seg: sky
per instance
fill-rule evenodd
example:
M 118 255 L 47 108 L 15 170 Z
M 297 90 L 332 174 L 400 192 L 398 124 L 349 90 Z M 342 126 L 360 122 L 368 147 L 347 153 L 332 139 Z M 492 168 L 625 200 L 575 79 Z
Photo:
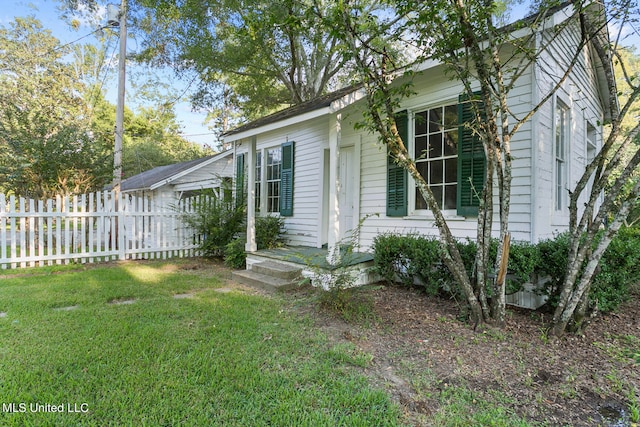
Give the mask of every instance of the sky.
M 71 29 L 59 16 L 58 8 L 61 2 L 54 0 L 0 0 L 2 7 L 0 14 L 0 25 L 7 27 L 16 17 L 34 16 L 42 22 L 44 28 L 50 30 L 53 36 L 60 40 L 62 44 L 75 42 L 82 37 L 90 34 L 96 30 L 96 25 L 81 20 L 81 26 L 76 30 Z M 214 148 L 216 143 L 211 131 L 202 124 L 207 114 L 192 112 L 189 102 L 182 102 L 175 105 L 174 110 L 183 130 L 183 136 L 187 139 L 202 145 L 208 145 Z M 117 59 L 114 58 L 113 69 L 113 74 L 107 82 L 106 98 L 115 105 L 116 101 L 117 81 Z M 144 106 L 144 100 L 134 99 L 133 95 L 127 95 L 125 103 L 128 109 L 136 110 L 138 106 Z M 183 82 L 174 82 L 173 86 L 178 94 L 183 93 L 188 86 Z M 136 45 L 135 39 L 130 37 L 127 43 L 127 52 L 134 52 Z M 164 80 L 172 80 L 173 76 L 172 71 L 168 70 L 162 73 Z M 90 36 L 78 41 L 78 43 L 91 43 L 96 39 Z M 127 63 L 128 71 L 135 71 L 134 64 Z M 111 46 L 116 46 L 117 39 L 111 41 Z M 106 16 L 101 24 L 106 26 Z M 120 4 L 119 0 L 114 0 L 113 3 Z

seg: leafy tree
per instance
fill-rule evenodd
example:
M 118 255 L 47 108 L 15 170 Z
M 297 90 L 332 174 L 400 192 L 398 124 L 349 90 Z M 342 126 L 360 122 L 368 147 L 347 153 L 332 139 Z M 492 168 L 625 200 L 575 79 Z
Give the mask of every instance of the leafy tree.
M 131 56 L 155 66 L 170 66 L 198 86 L 193 98 L 194 105 L 211 113 L 213 120 L 219 119 L 221 124 L 229 122 L 240 110 L 244 118 L 254 118 L 284 107 L 315 98 L 353 78 L 351 58 L 344 53 L 337 37 L 323 27 L 321 18 L 312 9 L 328 10 L 334 5 L 331 1 L 297 0 L 270 1 L 260 0 L 213 0 L 178 2 L 163 0 L 129 0 L 127 15 L 131 23 L 130 27 L 139 37 L 140 53 Z M 81 4 L 96 8 L 103 0 L 61 0 L 69 11 Z M 378 0 L 367 0 L 365 8 L 368 13 L 381 13 L 385 9 Z
M 60 45 L 59 41 L 34 18 L 17 18 L 9 26 L 0 28 L 0 62 L 2 69 L 0 76 L 0 171 L 4 191 L 11 190 L 20 196 L 37 197 L 48 197 L 54 194 L 78 192 L 99 188 L 110 173 L 107 160 L 108 150 L 104 140 L 95 138 L 91 131 L 91 106 L 86 103 L 83 97 L 87 88 L 81 81 L 75 68 L 64 60 L 70 49 Z
M 134 114 L 129 111 L 125 114 L 125 138 L 123 150 L 123 170 L 126 178 L 131 176 L 156 167 L 203 157 L 212 152 L 179 136 L 181 130 L 171 106 L 155 108 L 147 107 L 140 108 L 138 114 Z
M 141 56 L 149 60 L 156 60 L 196 70 L 205 88 L 223 79 L 245 103 L 244 108 L 248 116 L 265 113 L 286 104 L 294 104 L 314 98 L 324 93 L 331 84 L 335 84 L 346 62 L 340 51 L 335 37 L 323 29 L 317 16 L 309 12 L 309 1 L 288 0 L 276 2 L 257 0 L 242 2 L 231 0 L 174 3 L 161 0 L 141 0 L 137 25 L 149 35 L 144 44 L 145 50 Z
M 37 198 L 45 198 L 60 194 L 82 193 L 99 189 L 112 180 L 115 107 L 104 98 L 103 90 L 108 62 L 105 56 L 106 48 L 105 44 L 64 46 L 34 18 L 17 18 L 8 28 L 0 28 L 0 62 L 2 69 L 0 76 L 0 174 L 3 192 L 13 191 L 16 195 Z M 156 108 L 143 108 L 136 114 L 127 109 L 125 117 L 127 132 L 125 139 L 125 172 L 130 176 L 154 167 L 201 157 L 209 152 L 180 136 L 181 128 L 170 104 Z

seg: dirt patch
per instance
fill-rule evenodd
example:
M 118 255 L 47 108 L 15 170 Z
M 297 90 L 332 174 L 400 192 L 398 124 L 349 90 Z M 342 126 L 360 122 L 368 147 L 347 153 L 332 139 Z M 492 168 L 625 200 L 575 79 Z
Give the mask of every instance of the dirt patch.
M 175 299 L 185 299 L 192 298 L 196 295 L 195 294 L 191 292 L 192 293 L 188 293 L 174 294 L 173 297 Z
M 502 402 L 510 402 L 510 410 L 532 422 L 544 422 L 550 425 L 590 426 L 595 425 L 617 425 L 615 414 L 624 412 L 628 404 L 628 391 L 634 387 L 640 392 L 640 365 L 619 349 L 625 348 L 625 339 L 640 339 L 640 322 L 636 314 L 638 298 L 626 304 L 615 314 L 596 318 L 582 336 L 570 336 L 555 340 L 549 339 L 545 331 L 550 315 L 521 309 L 510 308 L 507 328 L 477 331 L 457 318 L 460 310 L 454 301 L 428 296 L 416 290 L 394 287 L 379 286 L 365 291 L 372 300 L 376 320 L 365 326 L 346 323 L 335 314 L 298 303 L 297 307 L 315 319 L 315 324 L 334 340 L 348 340 L 373 356 L 373 362 L 365 371 L 373 383 L 387 389 L 404 409 L 408 422 L 421 426 L 438 409 L 440 392 L 448 387 L 463 386 L 485 401 L 493 401 L 498 394 Z M 306 298 L 298 291 L 294 298 Z
M 121 298 L 119 299 L 115 299 L 108 302 L 108 304 L 113 305 L 129 305 L 133 304 L 138 300 L 135 298 Z
M 53 309 L 57 311 L 71 311 L 79 308 L 79 305 L 70 305 L 72 306 L 68 306 L 54 307 Z

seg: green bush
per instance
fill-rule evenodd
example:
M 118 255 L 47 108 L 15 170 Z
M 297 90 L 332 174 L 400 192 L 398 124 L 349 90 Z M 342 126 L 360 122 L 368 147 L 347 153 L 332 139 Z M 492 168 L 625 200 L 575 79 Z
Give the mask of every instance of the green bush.
M 244 239 L 235 239 L 226 245 L 224 253 L 224 261 L 225 265 L 231 268 L 238 269 L 243 269 L 246 264 L 246 260 L 245 243 Z
M 393 283 L 398 281 L 407 286 L 413 286 L 417 282 L 423 284 L 428 293 L 433 294 L 443 291 L 458 295 L 460 291 L 449 271 L 442 263 L 438 241 L 433 238 L 415 234 L 407 235 L 386 233 L 375 237 L 373 245 L 375 270 L 388 282 Z M 591 286 L 590 299 L 592 305 L 602 312 L 609 312 L 616 309 L 620 304 L 628 299 L 632 288 L 640 283 L 640 230 L 636 228 L 623 228 L 618 234 L 604 253 Z M 548 278 L 540 293 L 547 296 L 551 308 L 556 306 L 565 275 L 569 248 L 569 234 L 565 232 L 557 235 L 552 239 L 544 240 L 535 245 L 524 242 L 512 242 L 509 255 L 509 274 L 507 284 L 507 293 L 512 293 L 522 289 L 522 285 L 530 280 L 532 274 Z M 467 273 L 471 273 L 475 260 L 477 245 L 471 240 L 457 242 Z M 489 254 L 491 260 L 495 259 L 497 252 L 497 241 L 493 240 Z
M 640 230 L 633 228 L 622 228 L 612 241 L 603 255 L 591 285 L 589 297 L 591 306 L 602 312 L 610 312 L 614 310 L 623 302 L 629 299 L 631 287 L 640 282 Z M 551 239 L 540 242 L 538 246 L 540 253 L 540 261 L 536 271 L 542 276 L 547 276 L 551 279 L 540 292 L 549 296 L 549 304 L 553 307 L 557 306 L 560 288 L 565 276 L 567 260 L 569 249 L 569 233 L 562 233 Z
M 506 293 L 509 294 L 522 290 L 524 284 L 530 281 L 532 276 L 540 264 L 541 258 L 539 247 L 540 246 L 525 242 L 511 242 L 509 253 L 508 269 L 511 277 L 508 276 L 506 283 Z
M 224 255 L 225 247 L 244 230 L 245 225 L 245 211 L 244 206 L 237 206 L 231 202 L 224 202 L 214 198 L 200 198 L 196 203 L 194 207 L 194 211 L 184 217 L 185 222 L 189 225 L 194 228 L 195 232 L 203 236 L 199 247 L 205 256 L 215 257 Z
M 422 284 L 429 294 L 435 294 L 443 290 L 455 292 L 452 278 L 448 270 L 442 263 L 439 242 L 433 238 L 416 235 L 401 235 L 390 233 L 386 233 L 376 236 L 373 243 L 374 261 L 376 272 L 382 276 L 385 281 L 392 283 L 399 281 L 406 286 L 413 286 L 418 283 Z
M 623 302 L 629 299 L 632 287 L 640 283 L 640 230 L 636 228 L 622 228 L 607 248 L 599 265 L 599 270 L 594 278 L 591 288 L 590 298 L 593 304 L 597 304 L 598 310 L 605 312 L 613 311 Z
M 258 249 L 273 249 L 282 246 L 281 236 L 284 228 L 284 219 L 276 216 L 268 216 L 264 217 L 256 217 L 256 243 Z

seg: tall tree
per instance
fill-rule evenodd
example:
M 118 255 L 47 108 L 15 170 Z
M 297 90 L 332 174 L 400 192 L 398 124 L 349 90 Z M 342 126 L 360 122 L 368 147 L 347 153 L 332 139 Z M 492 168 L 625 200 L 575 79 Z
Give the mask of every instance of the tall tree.
M 230 100 L 235 99 L 245 118 L 254 118 L 284 107 L 312 99 L 337 87 L 353 77 L 351 59 L 345 55 L 336 36 L 323 27 L 321 20 L 313 11 L 312 6 L 326 11 L 332 7 L 333 1 L 293 0 L 274 1 L 258 0 L 212 0 L 177 2 L 165 0 L 129 0 L 127 12 L 132 31 L 136 33 L 141 51 L 134 57 L 155 66 L 169 66 L 189 76 L 187 80 L 197 82 L 195 105 L 206 110 L 224 114 L 228 109 Z M 61 0 L 69 10 L 85 5 L 95 9 L 104 0 Z M 367 0 L 365 8 L 368 13 L 383 13 L 384 8 L 378 0 Z
M 154 107 L 141 107 L 136 115 L 128 110 L 125 115 L 125 125 L 126 131 L 123 152 L 123 170 L 126 178 L 156 167 L 203 157 L 213 152 L 181 137 L 181 127 L 178 123 L 174 112 L 170 105 Z
M 0 27 L 0 62 L 2 69 L 0 76 L 0 173 L 5 191 L 10 190 L 21 196 L 46 197 L 54 194 L 84 191 L 100 187 L 111 170 L 105 167 L 108 149 L 103 140 L 95 139 L 90 127 L 91 107 L 83 99 L 86 89 L 74 68 L 63 60 L 71 51 L 62 45 L 34 18 L 17 18 L 8 28 Z
M 601 7 L 585 5 L 578 1 L 565 7 L 572 16 L 564 23 L 545 30 L 543 37 L 539 37 L 541 26 L 558 7 L 543 5 L 533 16 L 506 27 L 498 27 L 496 15 L 505 5 L 494 1 L 445 0 L 426 3 L 412 0 L 390 0 L 398 16 L 403 17 L 403 31 L 379 31 L 376 38 L 369 35 L 377 28 L 386 29 L 379 21 L 385 17 L 366 14 L 359 0 L 346 0 L 336 4 L 325 22 L 342 41 L 353 58 L 368 95 L 363 126 L 379 134 L 381 141 L 388 147 L 391 159 L 409 173 L 434 216 L 440 235 L 444 261 L 463 291 L 470 310 L 471 321 L 476 325 L 486 322 L 502 325 L 505 321 L 505 282 L 503 276 L 489 277 L 489 271 L 499 271 L 508 248 L 512 171 L 511 140 L 516 133 L 562 86 L 589 47 L 599 52 L 599 60 L 607 67 L 611 47 L 604 36 L 607 24 Z M 403 42 L 415 54 L 416 62 L 431 60 L 443 64 L 450 76 L 465 87 L 468 128 L 481 145 L 485 160 L 486 172 L 484 180 L 470 182 L 478 205 L 477 236 L 478 248 L 473 272 L 467 272 L 446 218 L 437 200 L 410 154 L 397 121 L 400 101 L 412 93 L 410 83 L 401 86 L 394 78 L 403 73 L 384 48 L 390 43 Z M 617 124 L 621 117 L 616 114 L 613 119 L 612 130 L 601 152 L 586 169 L 583 178 L 571 194 L 571 228 L 573 243 L 560 306 L 554 318 L 556 334 L 562 334 L 568 321 L 580 322 L 574 315 L 579 301 L 586 295 L 593 271 L 609 241 L 618 229 L 615 220 L 598 244 L 598 249 L 590 254 L 582 236 L 593 237 L 608 215 L 613 213 L 614 199 L 623 209 L 618 212 L 618 218 L 624 217 L 627 203 L 638 198 L 637 180 L 623 192 L 621 187 L 637 169 L 637 161 L 628 162 L 618 182 L 612 186 L 596 217 L 591 212 L 610 175 L 606 166 L 615 164 L 617 160 L 611 156 L 611 145 L 621 134 Z M 567 61 L 558 76 L 547 70 L 550 88 L 539 95 L 540 101 L 529 111 L 515 115 L 508 103 L 509 96 L 519 80 L 530 68 L 559 36 L 571 41 L 565 45 Z M 578 223 L 578 198 L 595 172 L 596 177 L 587 206 Z M 610 83 L 607 94 L 612 103 L 610 110 L 617 113 L 615 83 L 609 75 Z M 496 233 L 499 237 L 497 258 L 489 259 L 490 238 Z M 633 130 L 626 135 L 626 145 L 636 137 L 637 132 Z M 404 74 L 410 82 L 412 71 L 404 68 Z M 497 232 L 493 231 L 494 214 L 499 225 Z M 578 276 L 581 284 L 575 287 Z
M 144 42 L 145 51 L 141 56 L 182 68 L 195 69 L 205 85 L 224 79 L 238 97 L 242 98 L 247 115 L 262 114 L 267 111 L 315 98 L 337 83 L 347 60 L 340 52 L 336 37 L 324 30 L 317 16 L 309 12 L 309 2 L 288 0 L 276 2 L 260 0 L 241 1 L 231 0 L 214 0 L 176 4 L 160 0 L 140 0 L 137 25 L 149 35 Z

